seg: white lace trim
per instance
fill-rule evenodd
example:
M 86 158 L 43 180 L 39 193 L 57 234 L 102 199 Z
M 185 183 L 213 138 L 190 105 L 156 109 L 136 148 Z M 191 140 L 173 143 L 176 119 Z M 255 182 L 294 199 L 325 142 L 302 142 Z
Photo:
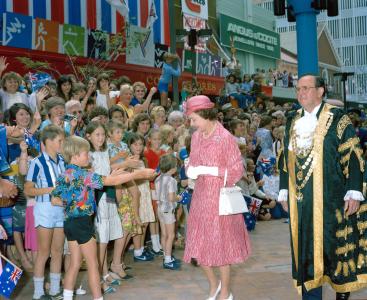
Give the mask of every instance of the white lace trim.
M 351 200 L 364 201 L 364 199 L 363 195 L 360 191 L 352 190 L 348 190 L 344 198 L 344 202 L 345 201 Z

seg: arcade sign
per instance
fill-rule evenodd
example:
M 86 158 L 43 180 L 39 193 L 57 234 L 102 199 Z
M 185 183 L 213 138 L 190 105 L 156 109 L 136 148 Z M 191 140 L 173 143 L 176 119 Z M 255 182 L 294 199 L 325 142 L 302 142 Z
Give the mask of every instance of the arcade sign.
M 182 12 L 189 15 L 203 19 L 208 20 L 208 1 L 210 0 L 181 0 L 182 8 Z

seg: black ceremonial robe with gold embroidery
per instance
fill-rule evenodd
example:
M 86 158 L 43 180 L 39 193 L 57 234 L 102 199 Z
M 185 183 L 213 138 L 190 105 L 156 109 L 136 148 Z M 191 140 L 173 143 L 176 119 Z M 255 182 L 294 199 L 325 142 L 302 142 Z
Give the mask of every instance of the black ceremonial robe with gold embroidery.
M 280 180 L 280 189 L 287 189 L 290 218 L 291 245 L 292 259 L 292 276 L 299 291 L 303 284 L 307 290 L 318 287 L 327 281 L 338 292 L 344 292 L 353 291 L 367 286 L 367 205 L 362 202 L 358 213 L 348 217 L 344 213 L 344 197 L 349 190 L 362 191 L 362 187 L 364 163 L 358 139 L 348 116 L 341 110 L 323 102 L 317 114 L 318 122 L 314 136 L 314 148 L 315 164 L 312 174 L 306 184 L 300 191 L 303 196 L 302 200 L 296 198 L 297 188 L 302 186 L 302 182 L 297 175 L 301 168 L 306 163 L 307 157 L 298 159 L 296 164 L 296 154 L 288 149 L 292 134 L 294 122 L 303 115 L 303 109 L 299 110 L 288 118 L 282 153 L 279 158 Z

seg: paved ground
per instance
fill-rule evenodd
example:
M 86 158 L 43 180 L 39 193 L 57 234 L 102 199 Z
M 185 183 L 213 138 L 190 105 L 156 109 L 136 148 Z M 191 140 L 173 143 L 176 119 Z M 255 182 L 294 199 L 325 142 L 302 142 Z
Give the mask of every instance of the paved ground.
M 244 264 L 233 267 L 232 288 L 236 300 L 296 300 L 300 299 L 292 285 L 290 274 L 290 258 L 288 225 L 281 221 L 259 222 L 255 231 L 251 235 L 253 253 L 249 260 Z M 136 278 L 122 284 L 118 289 L 117 293 L 106 296 L 105 299 L 140 300 L 203 300 L 207 298 L 208 286 L 203 274 L 200 269 L 189 265 L 184 265 L 181 271 L 175 271 L 163 270 L 161 266 L 161 259 L 147 263 L 133 263 L 131 257 L 131 251 L 126 256 L 126 263 L 132 267 L 131 273 Z M 12 299 L 32 299 L 33 285 L 30 277 L 24 275 Z M 351 300 L 367 300 L 367 290 L 352 295 Z M 327 286 L 324 290 L 324 300 L 330 300 L 335 299 L 335 295 Z M 79 280 L 83 282 L 84 287 L 87 287 L 86 272 L 81 272 Z M 91 299 L 91 295 L 87 295 L 75 298 L 78 300 Z M 182 257 L 182 251 L 177 251 L 175 256 Z

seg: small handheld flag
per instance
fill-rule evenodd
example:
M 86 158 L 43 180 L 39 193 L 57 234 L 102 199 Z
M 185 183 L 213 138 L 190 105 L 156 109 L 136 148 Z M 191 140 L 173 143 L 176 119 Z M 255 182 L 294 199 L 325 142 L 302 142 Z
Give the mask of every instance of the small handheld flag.
M 0 294 L 6 297 L 6 298 L 10 298 L 10 297 L 22 274 L 22 270 L 2 255 L 0 253 L 1 261 L 1 269 L 2 267 L 0 278 Z M 4 261 L 5 265 L 3 267 L 3 263 Z
M 45 73 L 33 73 L 29 72 L 29 78 L 31 82 L 32 86 L 32 91 L 34 92 L 38 90 L 44 86 L 48 81 L 52 79 L 52 78 L 49 74 Z

